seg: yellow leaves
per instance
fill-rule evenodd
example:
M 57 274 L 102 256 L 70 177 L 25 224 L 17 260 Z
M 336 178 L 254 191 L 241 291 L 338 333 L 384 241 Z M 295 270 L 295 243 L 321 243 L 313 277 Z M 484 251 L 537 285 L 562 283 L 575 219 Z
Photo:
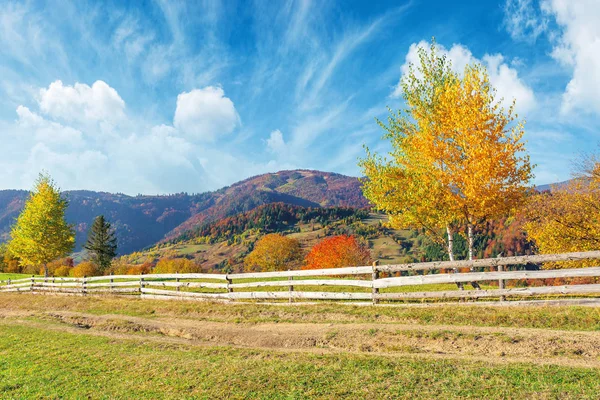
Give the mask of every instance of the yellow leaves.
M 70 253 L 74 247 L 75 239 L 73 229 L 66 223 L 64 216 L 68 202 L 62 198 L 59 190 L 49 176 L 40 174 L 35 187 L 11 231 L 11 240 L 9 244 L 9 250 L 14 256 L 19 258 L 21 263 L 25 265 L 38 265 L 47 263 Z
M 363 188 L 365 196 L 381 210 L 390 214 L 392 223 L 399 227 L 424 227 L 431 231 L 446 225 L 469 223 L 473 224 L 483 219 L 503 215 L 523 200 L 532 176 L 530 163 L 522 140 L 523 124 L 516 121 L 512 107 L 506 111 L 500 107 L 484 67 L 478 64 L 466 66 L 462 77 L 452 71 L 447 60 L 436 55 L 435 42 L 429 51 L 419 48 L 420 65 L 417 72 L 413 66 L 402 83 L 403 95 L 408 109 L 396 113 L 390 112 L 387 126 L 379 122 L 386 131 L 384 138 L 390 140 L 393 148 L 389 161 L 367 152 L 367 157 L 359 162 L 366 177 Z
M 540 252 L 547 254 L 577 251 L 596 250 L 600 247 L 600 189 L 596 180 L 582 179 L 572 180 L 566 187 L 554 188 L 552 193 L 545 193 L 532 196 L 527 207 L 527 215 L 529 220 L 525 225 L 526 232 L 530 238 L 534 240 Z M 556 263 L 545 267 L 563 267 L 586 266 L 594 265 L 595 261 L 579 262 Z
M 252 252 L 244 259 L 244 270 L 250 272 L 254 271 L 258 272 L 277 271 L 292 269 L 297 269 L 300 265 L 303 256 L 299 241 L 289 237 L 275 233 L 266 235 L 257 241 Z

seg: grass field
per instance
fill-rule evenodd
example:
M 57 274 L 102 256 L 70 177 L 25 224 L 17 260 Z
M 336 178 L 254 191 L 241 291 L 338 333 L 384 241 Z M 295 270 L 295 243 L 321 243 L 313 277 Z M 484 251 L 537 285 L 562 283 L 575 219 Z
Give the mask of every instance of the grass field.
M 21 294 L 1 294 L 0 299 L 0 393 L 2 398 L 307 398 L 536 398 L 596 398 L 600 387 L 600 309 L 580 307 L 470 307 L 465 305 L 421 307 L 376 307 L 344 306 L 333 304 L 281 306 L 145 300 L 110 297 L 76 297 Z
M 32 275 L 13 273 L 0 273 L 0 281 L 5 281 L 9 279 L 14 280 L 25 278 L 30 278 L 31 276 Z

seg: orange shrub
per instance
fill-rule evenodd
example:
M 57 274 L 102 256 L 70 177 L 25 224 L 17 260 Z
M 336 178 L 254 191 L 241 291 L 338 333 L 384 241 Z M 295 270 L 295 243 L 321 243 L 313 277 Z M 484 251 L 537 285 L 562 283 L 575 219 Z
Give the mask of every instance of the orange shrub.
M 295 239 L 275 233 L 266 235 L 257 241 L 252 252 L 245 257 L 244 262 L 244 270 L 250 272 L 254 271 L 258 272 L 279 271 L 290 269 L 297 269 L 301 262 L 303 256 L 299 241 Z
M 6 266 L 4 270 L 4 272 L 9 273 L 23 273 L 22 268 L 17 259 L 10 259 L 6 261 Z
M 61 277 L 66 277 L 70 276 L 70 273 L 73 268 L 67 265 L 62 265 L 55 269 L 52 276 Z
M 68 267 L 69 269 L 74 267 L 74 260 L 70 257 L 65 257 L 67 258 L 63 258 L 47 263 L 48 276 L 67 276 L 69 275 L 57 275 L 56 270 L 64 266 Z M 42 265 L 39 274 L 44 276 L 44 269 Z M 62 269 L 63 274 L 65 269 Z
M 153 273 L 160 274 L 183 273 L 197 273 L 201 272 L 201 266 L 195 263 L 191 260 L 184 258 L 164 258 L 159 260 L 156 266 L 153 271 Z
M 96 266 L 96 265 L 89 261 L 85 261 L 72 268 L 70 272 L 70 276 L 74 277 L 95 276 L 100 275 L 100 272 Z
M 355 236 L 341 235 L 324 239 L 313 247 L 305 259 L 305 264 L 301 269 L 319 269 L 366 265 L 370 263 L 370 252 L 368 248 L 357 240 Z
M 149 274 L 151 271 L 152 264 L 148 262 L 145 263 L 136 265 L 129 265 L 127 266 L 126 275 L 136 275 Z

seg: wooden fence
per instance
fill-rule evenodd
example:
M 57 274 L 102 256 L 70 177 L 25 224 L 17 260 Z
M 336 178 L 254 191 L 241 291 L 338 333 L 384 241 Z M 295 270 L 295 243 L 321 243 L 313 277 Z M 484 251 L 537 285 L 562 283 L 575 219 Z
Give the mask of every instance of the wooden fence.
M 508 298 L 537 297 L 551 295 L 555 297 L 596 296 L 600 293 L 600 284 L 594 283 L 556 286 L 506 287 L 506 281 L 558 278 L 595 278 L 600 277 L 600 267 L 544 270 L 525 270 L 503 271 L 503 267 L 558 261 L 600 259 L 600 251 L 524 256 L 465 261 L 365 266 L 330 269 L 228 274 L 159 274 L 106 276 L 75 278 L 51 277 L 37 277 L 0 281 L 0 293 L 11 292 L 55 293 L 76 295 L 103 294 L 135 295 L 148 299 L 197 299 L 227 301 L 243 299 L 300 301 L 307 300 L 366 300 L 375 303 L 382 301 L 429 299 L 437 300 L 493 298 L 503 301 Z M 449 284 L 481 281 L 498 282 L 497 288 L 473 290 L 402 291 L 408 286 L 413 290 L 421 284 Z M 496 271 L 460 273 L 434 273 L 441 270 L 451 270 L 459 268 L 496 268 Z

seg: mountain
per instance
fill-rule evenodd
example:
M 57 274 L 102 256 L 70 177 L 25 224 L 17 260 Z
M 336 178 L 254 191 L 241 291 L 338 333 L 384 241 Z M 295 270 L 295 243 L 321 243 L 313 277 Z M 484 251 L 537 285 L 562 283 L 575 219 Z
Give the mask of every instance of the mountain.
M 572 178 L 571 180 L 564 181 L 550 184 L 539 185 L 535 187 L 535 190 L 539 192 L 550 191 L 557 190 L 555 189 L 560 189 L 568 185 L 572 182 Z
M 324 238 L 342 234 L 355 235 L 369 248 L 372 259 L 388 264 L 394 264 L 441 260 L 447 260 L 446 248 L 440 244 L 431 240 L 422 230 L 392 229 L 383 223 L 388 219 L 385 215 L 371 212 L 367 209 L 360 209 L 345 207 L 306 207 L 281 203 L 271 203 L 257 207 L 250 211 L 203 224 L 171 240 L 160 243 L 149 249 L 124 256 L 115 264 L 124 271 L 142 265 L 150 268 L 163 258 L 189 258 L 205 272 L 242 272 L 244 260 L 259 239 L 270 233 L 279 233 L 298 240 L 305 255 L 313 246 Z M 514 255 L 532 254 L 534 249 L 524 233 L 522 215 L 488 222 L 477 227 L 475 238 L 475 253 L 477 258 L 495 257 L 499 254 Z M 467 258 L 467 244 L 464 232 L 455 236 L 454 251 L 459 260 Z
M 368 202 L 362 194 L 361 185 L 358 179 L 339 174 L 308 170 L 293 170 L 255 176 L 239 182 L 229 187 L 224 188 L 212 193 L 213 202 L 210 207 L 192 216 L 166 235 L 166 239 L 171 239 L 204 223 L 252 210 L 260 205 L 278 202 L 307 207 L 327 207 L 336 206 L 362 208 L 369 206 Z
M 115 227 L 119 243 L 119 255 L 139 250 L 161 241 L 172 239 L 203 224 L 252 210 L 258 206 L 277 202 L 306 207 L 322 207 L 339 206 L 359 208 L 368 206 L 368 202 L 362 195 L 359 179 L 334 173 L 306 170 L 292 170 L 255 176 L 216 191 L 193 195 L 183 193 L 163 196 L 131 196 L 101 192 L 85 191 L 68 191 L 64 193 L 70 202 L 65 216 L 68 222 L 74 224 L 76 231 L 76 250 L 80 249 L 85 241 L 90 224 L 97 215 L 103 214 Z M 6 241 L 12 224 L 20 212 L 28 195 L 28 191 L 18 190 L 1 190 L 0 195 L 0 241 Z

